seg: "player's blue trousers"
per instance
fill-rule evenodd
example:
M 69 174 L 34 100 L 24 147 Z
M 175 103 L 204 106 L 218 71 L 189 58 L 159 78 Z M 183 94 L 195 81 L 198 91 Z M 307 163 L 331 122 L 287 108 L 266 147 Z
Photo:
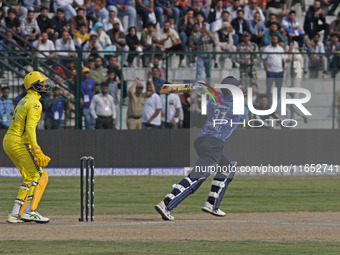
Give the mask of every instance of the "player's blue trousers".
M 216 165 L 223 166 L 227 166 L 232 164 L 227 157 L 223 153 L 224 142 L 214 137 L 209 137 L 203 136 L 196 139 L 194 143 L 195 149 L 199 157 L 193 169 L 188 176 L 182 180 L 179 184 L 186 190 L 182 191 L 175 186 L 171 193 L 176 199 L 171 200 L 171 199 L 168 195 L 164 200 L 165 205 L 167 205 L 169 210 L 173 209 L 182 201 L 189 195 L 195 192 L 206 179 L 210 174 L 207 167 Z M 215 175 L 214 180 L 223 181 L 227 177 L 221 172 L 219 172 Z M 218 192 L 218 187 L 212 185 L 211 192 Z M 209 197 L 207 200 L 213 204 L 215 202 L 215 198 Z M 178 199 L 178 195 L 182 192 L 183 197 L 181 193 L 181 199 Z
M 195 149 L 199 157 L 196 163 L 194 168 L 190 174 L 190 178 L 197 179 L 203 176 L 204 172 L 199 170 L 203 170 L 209 166 L 216 164 L 220 166 L 227 166 L 231 164 L 229 160 L 223 152 L 224 142 L 216 138 L 212 137 L 203 136 L 196 139 L 194 143 Z

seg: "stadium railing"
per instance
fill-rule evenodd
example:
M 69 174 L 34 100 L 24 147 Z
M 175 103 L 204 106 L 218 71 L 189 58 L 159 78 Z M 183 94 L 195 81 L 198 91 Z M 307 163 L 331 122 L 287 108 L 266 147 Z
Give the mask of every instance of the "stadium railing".
M 127 129 L 125 124 L 127 103 L 126 92 L 136 77 L 140 77 L 142 82 L 146 82 L 148 69 L 142 66 L 142 57 L 148 55 L 160 58 L 160 66 L 164 72 L 166 83 L 191 83 L 195 81 L 197 67 L 190 66 L 191 63 L 196 63 L 197 57 L 204 55 L 208 60 L 208 67 L 206 71 L 203 69 L 201 78 L 212 84 L 218 84 L 226 75 L 240 76 L 240 68 L 237 60 L 239 55 L 250 54 L 250 69 L 256 68 L 257 80 L 250 75 L 247 84 L 257 83 L 260 93 L 266 93 L 266 72 L 263 67 L 262 57 L 265 53 L 259 52 L 246 53 L 241 52 L 142 52 L 143 56 L 138 52 L 121 52 L 117 51 L 108 53 L 118 56 L 121 69 L 121 83 L 119 107 L 119 118 L 116 129 Z M 11 86 L 11 97 L 13 98 L 20 93 L 24 75 L 30 71 L 37 70 L 42 72 L 50 78 L 54 84 L 58 85 L 72 95 L 72 111 L 70 116 L 64 118 L 62 128 L 83 129 L 83 121 L 80 103 L 80 91 L 81 71 L 84 64 L 83 55 L 87 53 L 95 54 L 104 52 L 87 52 L 80 50 L 76 50 L 76 57 L 60 57 L 48 58 L 48 52 L 37 51 L 29 42 L 23 42 L 30 46 L 26 49 L 12 50 L 6 49 L 0 52 L 0 79 L 2 86 L 7 85 Z M 286 57 L 290 57 L 290 61 L 285 63 L 285 72 L 290 75 L 284 77 L 283 86 L 296 87 L 304 87 L 312 92 L 312 100 L 306 105 L 311 108 L 312 116 L 309 123 L 303 128 L 318 128 L 335 129 L 337 125 L 337 110 L 340 105 L 340 88 L 338 84 L 339 54 L 317 54 L 326 57 L 329 61 L 327 77 L 323 76 L 321 64 L 308 69 L 308 73 L 304 74 L 303 62 L 298 62 L 295 57 L 299 56 L 305 58 L 316 54 L 310 53 L 285 53 Z M 125 60 L 128 54 L 137 54 L 131 67 L 125 66 Z M 67 67 L 65 62 L 75 61 L 74 71 Z M 214 62 L 217 55 L 221 55 L 218 68 L 214 68 Z M 61 67 L 65 71 L 66 78 L 56 71 L 57 67 Z M 182 63 L 184 67 L 179 65 L 179 55 L 183 55 L 184 59 Z M 295 67 L 299 67 L 299 77 L 296 77 Z M 71 76 L 76 76 L 74 80 L 67 79 Z M 236 59 L 236 68 L 234 63 L 232 59 Z M 38 52 L 43 57 L 37 57 Z M 0 36 L 4 39 L 4 32 Z M 255 59 L 260 60 L 255 64 Z M 111 55 L 106 55 L 106 59 Z

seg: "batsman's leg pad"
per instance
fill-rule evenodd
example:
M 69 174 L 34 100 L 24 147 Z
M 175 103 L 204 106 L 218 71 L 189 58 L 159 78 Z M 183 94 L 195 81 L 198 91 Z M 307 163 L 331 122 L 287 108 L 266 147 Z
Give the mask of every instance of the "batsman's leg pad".
M 213 190 L 215 186 L 215 189 L 217 189 L 217 191 L 211 191 L 209 194 L 209 198 L 208 200 L 209 202 L 214 201 L 214 207 L 216 210 L 219 209 L 221 202 L 229 184 L 233 179 L 235 173 L 233 172 L 228 175 L 228 176 L 224 181 L 214 180 L 212 182 L 212 190 Z
M 168 205 L 169 203 L 172 199 L 173 198 L 179 194 L 187 188 L 192 184 L 192 181 L 189 177 L 185 177 L 179 184 L 175 184 L 173 185 L 173 189 L 170 194 L 167 195 L 164 200 L 165 205 Z
M 190 178 L 190 175 L 184 179 L 178 184 L 173 185 L 174 189 L 172 193 L 167 195 L 166 197 L 170 200 L 168 204 L 167 205 L 167 209 L 170 211 L 177 207 L 184 199 L 195 192 L 207 178 L 210 174 L 211 173 L 205 173 L 201 178 L 194 180 Z M 186 183 L 190 184 L 188 185 L 190 186 L 184 186 L 182 185 Z
M 48 183 L 48 172 L 46 171 L 44 171 L 41 176 L 37 185 L 35 188 L 33 198 L 31 207 L 32 211 L 34 211 L 36 210 L 44 192 L 46 187 Z
M 230 172 L 227 177 L 223 180 L 224 179 L 216 178 L 216 176 L 212 182 L 211 191 L 209 194 L 209 196 L 208 201 L 213 204 L 215 209 L 219 209 L 221 202 L 229 184 L 233 179 L 235 174 L 234 170 L 233 172 Z M 236 162 L 232 162 L 233 166 L 236 166 Z M 216 174 L 219 175 L 219 174 L 220 173 Z

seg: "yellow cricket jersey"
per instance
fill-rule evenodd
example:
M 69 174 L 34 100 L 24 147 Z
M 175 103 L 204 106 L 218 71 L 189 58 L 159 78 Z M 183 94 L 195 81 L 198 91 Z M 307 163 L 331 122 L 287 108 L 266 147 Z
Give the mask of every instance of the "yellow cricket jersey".
M 39 100 L 42 96 L 37 92 L 32 90 L 28 90 L 26 97 L 22 98 L 15 109 L 11 123 L 9 128 L 3 140 L 15 141 L 16 142 L 27 143 L 31 145 L 37 145 L 36 132 L 36 128 L 41 116 L 42 110 L 42 105 Z
M 79 32 L 77 32 L 74 37 L 74 39 L 79 39 L 77 38 L 81 39 L 81 40 L 83 43 L 90 39 L 90 37 L 88 33 L 86 33 L 83 35 Z

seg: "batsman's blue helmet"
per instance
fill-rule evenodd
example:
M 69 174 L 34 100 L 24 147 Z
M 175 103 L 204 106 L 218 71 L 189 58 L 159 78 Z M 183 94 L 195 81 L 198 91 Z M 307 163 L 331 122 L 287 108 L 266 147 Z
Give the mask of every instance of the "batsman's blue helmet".
M 233 85 L 237 87 L 238 87 L 238 86 L 243 84 L 242 81 L 243 80 L 238 80 L 236 77 L 232 76 L 227 76 L 229 77 L 225 77 L 221 82 L 221 84 L 224 84 Z M 230 94 L 230 90 L 225 88 L 225 89 L 222 88 L 221 90 L 223 94 L 224 95 L 228 95 Z

